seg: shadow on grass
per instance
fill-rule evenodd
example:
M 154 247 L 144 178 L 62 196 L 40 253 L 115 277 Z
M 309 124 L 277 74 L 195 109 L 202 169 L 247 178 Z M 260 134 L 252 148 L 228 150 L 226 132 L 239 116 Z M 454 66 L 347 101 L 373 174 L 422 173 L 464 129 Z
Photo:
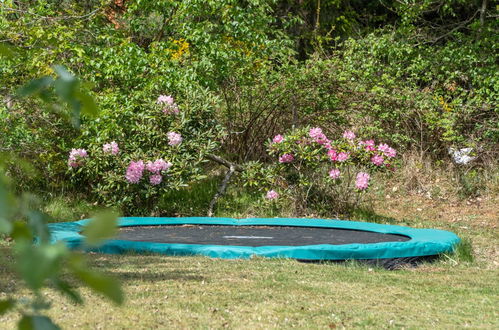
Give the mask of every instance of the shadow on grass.
M 95 253 L 90 254 L 89 263 L 93 268 L 108 272 L 123 281 L 130 281 L 137 280 L 155 282 L 168 280 L 191 281 L 201 281 L 206 280 L 206 278 L 191 271 L 182 269 L 185 262 L 182 257 L 165 256 L 160 254 L 148 253 L 141 254 L 132 252 L 120 255 L 116 255 Z
M 375 268 L 387 270 L 391 271 L 394 270 L 400 270 L 410 268 L 414 268 L 424 263 L 432 263 L 441 258 L 437 255 L 428 255 L 430 256 L 410 257 L 398 258 L 376 259 L 368 259 L 346 260 L 335 260 L 313 261 L 307 261 L 301 260 L 301 262 L 310 263 L 315 263 L 327 265 L 340 265 L 346 268 Z
M 161 271 L 156 270 L 152 271 L 148 270 L 146 271 L 113 271 L 112 275 L 116 277 L 123 282 L 136 280 L 149 282 L 176 281 L 191 281 L 198 282 L 205 281 L 208 279 L 203 276 L 193 273 L 187 273 L 183 271 L 179 270 L 175 270 Z

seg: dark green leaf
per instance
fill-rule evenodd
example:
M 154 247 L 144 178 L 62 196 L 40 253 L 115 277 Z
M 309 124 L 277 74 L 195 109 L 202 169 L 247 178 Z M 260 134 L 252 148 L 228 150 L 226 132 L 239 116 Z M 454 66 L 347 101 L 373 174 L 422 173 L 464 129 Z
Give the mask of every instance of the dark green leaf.
M 24 315 L 18 324 L 18 329 L 21 330 L 60 330 L 60 328 L 51 321 L 51 319 L 45 316 L 41 316 L 37 315 L 33 316 L 28 315 Z
M 84 91 L 83 92 L 81 89 L 77 92 L 77 96 L 81 104 L 81 110 L 83 114 L 94 117 L 98 114 L 98 108 L 96 103 L 92 96 Z
M 6 299 L 8 300 L 0 300 L 0 315 L 4 314 L 6 312 L 10 309 L 12 309 L 15 305 L 15 300 L 11 299 Z
M 7 219 L 10 211 L 9 210 L 12 204 L 12 197 L 7 188 L 6 179 L 1 172 L 0 175 L 0 232 L 9 234 L 12 230 L 12 225 Z
M 69 266 L 75 275 L 79 279 L 93 290 L 102 294 L 117 304 L 123 304 L 124 296 L 119 283 L 116 279 L 94 271 L 90 270 L 86 263 L 82 255 L 73 254 L 69 259 Z
M 80 128 L 81 121 L 80 116 L 81 109 L 81 105 L 79 102 L 75 101 L 71 103 L 72 108 L 71 117 L 71 121 L 74 128 L 78 129 Z
M 29 241 L 22 240 L 15 245 L 16 251 L 18 254 L 18 262 L 17 264 L 18 270 L 28 286 L 33 290 L 39 290 L 44 284 L 45 280 L 54 276 L 59 272 L 63 258 L 67 254 L 67 249 L 64 243 L 60 242 L 53 244 L 48 244 L 34 245 Z
M 59 279 L 54 279 L 53 282 L 57 290 L 58 290 L 62 293 L 67 295 L 74 303 L 78 304 L 82 304 L 83 300 L 79 293 L 70 286 L 69 283 Z
M 75 97 L 75 93 L 77 89 L 78 81 L 75 79 L 71 80 L 67 79 L 61 79 L 59 78 L 54 82 L 54 86 L 56 94 L 64 101 L 68 103 L 72 106 L 74 106 L 73 103 L 77 102 L 77 101 Z
M 11 233 L 12 229 L 12 225 L 9 221 L 2 217 L 0 217 L 0 233 L 3 233 L 8 235 Z
M 32 80 L 26 84 L 17 91 L 17 94 L 22 97 L 24 97 L 32 95 L 39 92 L 44 89 L 48 87 L 53 83 L 53 79 L 50 76 L 46 76 L 41 78 Z
M 41 296 L 39 296 L 31 302 L 30 307 L 31 305 L 32 310 L 38 311 L 42 310 L 46 310 L 50 309 L 51 305 L 52 305 L 49 301 L 45 300 L 43 296 L 39 295 Z
M 48 228 L 46 225 L 50 218 L 49 216 L 42 212 L 36 210 L 34 211 L 29 211 L 27 215 L 28 217 L 28 223 L 33 233 L 39 240 L 39 241 L 43 243 L 48 242 L 49 238 L 49 233 Z
M 13 227 L 11 233 L 11 237 L 18 241 L 23 240 L 31 242 L 33 238 L 32 232 L 30 230 L 27 224 L 23 222 L 19 221 L 15 221 L 14 223 L 13 221 Z
M 56 73 L 61 80 L 69 82 L 76 81 L 76 79 L 64 66 L 60 65 L 54 65 L 53 68 Z
M 117 213 L 110 211 L 103 211 L 95 216 L 85 227 L 82 234 L 86 237 L 86 243 L 90 245 L 97 245 L 101 243 L 106 239 L 113 237 L 115 235 L 117 228 Z

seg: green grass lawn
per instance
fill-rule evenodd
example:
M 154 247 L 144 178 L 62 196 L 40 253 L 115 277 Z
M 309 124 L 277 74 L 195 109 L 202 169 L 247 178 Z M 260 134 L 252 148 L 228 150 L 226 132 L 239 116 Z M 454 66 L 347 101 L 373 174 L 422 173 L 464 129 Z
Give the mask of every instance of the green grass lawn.
M 89 258 L 94 267 L 114 275 L 121 282 L 126 294 L 126 303 L 119 308 L 86 289 L 81 289 L 86 301 L 85 306 L 76 306 L 67 299 L 50 290 L 44 292 L 54 303 L 48 314 L 63 328 L 93 329 L 210 328 L 289 328 L 431 328 L 499 328 L 499 286 L 497 216 L 494 205 L 497 201 L 491 200 L 481 207 L 435 205 L 422 211 L 418 200 L 414 200 L 401 212 L 404 201 L 399 200 L 384 204 L 379 210 L 380 217 L 415 227 L 433 227 L 452 230 L 472 244 L 474 260 L 469 262 L 461 255 L 448 255 L 431 264 L 424 264 L 416 268 L 392 271 L 349 263 L 339 264 L 311 264 L 288 260 L 255 258 L 250 260 L 222 260 L 203 257 L 169 257 L 154 255 L 111 255 L 91 254 Z M 3 241 L 0 245 L 0 291 L 0 299 L 10 293 L 20 297 L 28 294 L 7 266 L 9 257 L 8 244 Z M 0 317 L 0 328 L 14 328 L 19 316 L 13 312 Z M 442 207 L 446 211 L 440 218 L 436 215 Z M 456 220 L 453 214 L 460 214 Z
M 469 326 L 475 328 L 495 328 L 499 327 L 498 308 L 498 272 L 465 263 L 456 265 L 444 261 L 410 270 L 393 271 L 354 265 L 320 264 L 307 264 L 289 260 L 259 259 L 231 261 L 197 257 L 129 256 L 92 255 L 94 266 L 115 275 L 122 283 L 127 299 L 124 307 L 117 307 L 83 289 L 87 304 L 80 308 L 52 291 L 46 293 L 54 302 L 49 314 L 64 328 L 139 328 L 143 329 L 168 327 L 187 328 L 218 328 L 227 326 L 231 328 L 310 327 L 404 327 L 409 328 L 430 327 L 449 328 Z M 18 316 L 12 313 L 0 318 L 6 328 L 13 328 Z M 9 275 L 2 273 L 2 279 L 9 279 L 1 287 L 1 291 L 10 291 L 11 280 Z M 20 289 L 15 293 L 22 296 L 26 292 Z

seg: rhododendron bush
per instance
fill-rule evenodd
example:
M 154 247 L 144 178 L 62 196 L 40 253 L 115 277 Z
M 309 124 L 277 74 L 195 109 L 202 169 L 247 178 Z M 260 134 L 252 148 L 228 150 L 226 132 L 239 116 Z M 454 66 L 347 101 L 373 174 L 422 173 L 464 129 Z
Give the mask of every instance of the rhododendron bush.
M 373 185 L 371 173 L 384 170 L 393 170 L 395 158 L 397 154 L 396 150 L 385 143 L 377 143 L 372 139 L 359 139 L 354 132 L 347 130 L 342 135 L 334 137 L 327 136 L 321 128 L 316 127 L 295 130 L 286 135 L 278 135 L 272 138 L 268 147 L 269 154 L 276 161 L 268 166 L 255 162 L 248 165 L 244 174 L 245 185 L 257 187 L 264 192 L 264 198 L 269 202 L 275 203 L 277 199 L 286 198 L 294 202 L 296 215 L 302 215 L 310 208 L 321 209 L 327 212 L 339 215 L 347 213 L 359 205 L 365 192 Z
M 135 102 L 118 109 L 104 109 L 101 117 L 94 121 L 82 125 L 82 133 L 73 148 L 68 151 L 68 170 L 74 184 L 82 190 L 87 189 L 101 204 L 121 207 L 125 213 L 141 214 L 152 213 L 161 214 L 157 207 L 158 200 L 163 193 L 187 186 L 193 182 L 204 178 L 203 165 L 206 161 L 205 156 L 218 148 L 218 142 L 223 134 L 221 126 L 216 122 L 214 111 L 217 106 L 217 100 L 208 92 L 198 89 L 182 91 L 179 96 L 161 93 L 143 101 L 139 108 Z

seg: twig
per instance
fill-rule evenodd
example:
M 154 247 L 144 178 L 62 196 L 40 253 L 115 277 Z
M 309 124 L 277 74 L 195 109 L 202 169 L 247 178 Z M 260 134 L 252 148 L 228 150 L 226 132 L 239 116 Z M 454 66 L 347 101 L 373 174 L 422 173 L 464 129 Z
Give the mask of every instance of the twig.
M 210 203 L 208 211 L 208 217 L 212 217 L 213 215 L 213 209 L 219 197 L 223 195 L 225 192 L 230 179 L 236 170 L 234 165 L 232 164 L 231 164 L 224 178 L 224 179 L 220 185 L 217 192 L 214 196 Z
M 68 19 L 88 19 L 102 9 L 101 7 L 100 7 L 88 13 L 83 15 L 73 16 L 59 16 L 61 17 L 53 16 L 55 17 L 47 16 L 43 16 L 32 12 L 27 10 L 23 10 L 14 8 L 4 8 L 4 10 L 12 12 L 15 12 L 23 14 L 27 14 L 35 16 L 40 18 L 41 19 L 63 20 Z
M 206 155 L 206 159 L 210 160 L 225 166 L 228 168 L 234 167 L 234 170 L 240 172 L 244 171 L 243 170 L 243 167 L 239 165 L 235 164 L 220 157 L 215 155 Z
M 430 41 L 424 42 L 421 44 L 434 44 L 440 40 L 452 34 L 457 31 L 466 27 L 468 23 L 470 23 L 476 16 L 480 11 L 481 10 L 477 10 L 470 18 L 465 21 L 459 23 L 455 25 L 456 26 L 446 33 L 437 37 Z M 416 44 L 415 47 L 420 45 L 421 43 L 420 44 Z

